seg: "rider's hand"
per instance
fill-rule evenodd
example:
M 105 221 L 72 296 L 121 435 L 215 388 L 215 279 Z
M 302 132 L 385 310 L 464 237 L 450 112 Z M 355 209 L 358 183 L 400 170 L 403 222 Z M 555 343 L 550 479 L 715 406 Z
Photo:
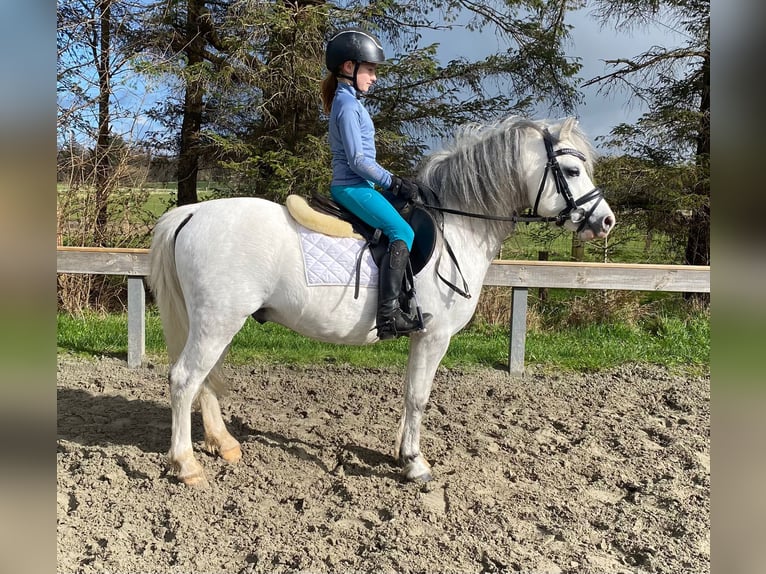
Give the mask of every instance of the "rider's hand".
M 392 176 L 392 182 L 389 189 L 395 196 L 407 201 L 411 200 L 419 193 L 419 187 L 417 183 L 411 180 L 400 178 L 396 176 Z

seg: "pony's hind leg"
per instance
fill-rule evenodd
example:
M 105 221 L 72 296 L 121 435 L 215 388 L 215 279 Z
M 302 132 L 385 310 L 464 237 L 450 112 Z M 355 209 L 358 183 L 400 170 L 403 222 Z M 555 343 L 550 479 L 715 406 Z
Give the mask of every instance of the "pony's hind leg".
M 194 457 L 191 436 L 191 411 L 194 401 L 199 397 L 204 419 L 207 411 L 208 422 L 223 424 L 217 400 L 209 389 L 203 390 L 207 376 L 220 359 L 232 338 L 243 325 L 245 319 L 224 321 L 220 319 L 214 329 L 208 322 L 203 329 L 190 325 L 189 337 L 182 353 L 170 370 L 170 391 L 172 418 L 172 429 L 171 446 L 168 455 L 169 461 L 176 473 L 179 480 L 188 485 L 202 485 L 207 482 L 202 467 Z
M 205 447 L 211 454 L 219 454 L 225 461 L 233 464 L 239 462 L 242 456 L 240 444 L 228 431 L 223 420 L 219 403 L 214 390 L 206 383 L 200 391 L 199 399 L 205 434 Z
M 191 411 L 194 400 L 204 382 L 205 374 L 201 375 L 188 372 L 180 359 L 171 369 L 169 377 L 172 420 L 171 446 L 168 455 L 168 460 L 178 479 L 188 485 L 200 485 L 206 483 L 203 468 L 196 460 L 193 453 L 191 434 Z

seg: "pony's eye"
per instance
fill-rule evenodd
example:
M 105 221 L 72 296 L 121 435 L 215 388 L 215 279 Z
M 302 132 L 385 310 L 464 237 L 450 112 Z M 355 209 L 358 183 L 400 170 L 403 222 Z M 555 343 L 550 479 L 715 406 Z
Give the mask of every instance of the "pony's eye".
M 570 168 L 566 168 L 565 171 L 567 177 L 578 177 L 580 174 L 580 169 L 576 167 L 572 167 Z

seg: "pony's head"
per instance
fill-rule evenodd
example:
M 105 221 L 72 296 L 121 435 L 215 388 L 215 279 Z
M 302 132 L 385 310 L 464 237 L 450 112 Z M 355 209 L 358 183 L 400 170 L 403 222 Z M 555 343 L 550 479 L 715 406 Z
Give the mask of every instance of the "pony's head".
M 557 218 L 557 224 L 576 232 L 581 240 L 606 237 L 615 224 L 615 216 L 602 194 L 592 181 L 593 150 L 574 118 L 567 118 L 563 122 L 541 127 L 537 145 L 528 145 L 525 160 L 530 168 L 524 171 L 527 175 L 525 186 L 534 215 Z
M 531 207 L 538 219 L 552 221 L 576 232 L 583 241 L 606 236 L 614 225 L 615 217 L 601 193 L 592 182 L 593 149 L 572 117 L 560 123 L 540 122 L 517 116 L 511 116 L 489 125 L 468 124 L 461 127 L 453 141 L 445 149 L 435 152 L 426 159 L 420 171 L 420 180 L 437 194 L 443 207 L 510 218 L 520 215 L 525 208 Z

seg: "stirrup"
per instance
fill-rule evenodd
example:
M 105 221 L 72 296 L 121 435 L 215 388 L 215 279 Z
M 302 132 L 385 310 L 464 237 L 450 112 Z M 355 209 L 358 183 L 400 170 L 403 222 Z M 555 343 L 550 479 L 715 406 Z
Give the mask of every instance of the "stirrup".
M 382 323 L 376 324 L 377 335 L 380 340 L 387 340 L 397 338 L 401 336 L 406 336 L 412 333 L 424 330 L 424 323 L 419 320 L 418 317 L 412 317 L 397 309 L 392 317 Z M 398 312 L 398 316 L 411 323 L 410 325 L 398 330 L 396 325 L 397 315 Z

